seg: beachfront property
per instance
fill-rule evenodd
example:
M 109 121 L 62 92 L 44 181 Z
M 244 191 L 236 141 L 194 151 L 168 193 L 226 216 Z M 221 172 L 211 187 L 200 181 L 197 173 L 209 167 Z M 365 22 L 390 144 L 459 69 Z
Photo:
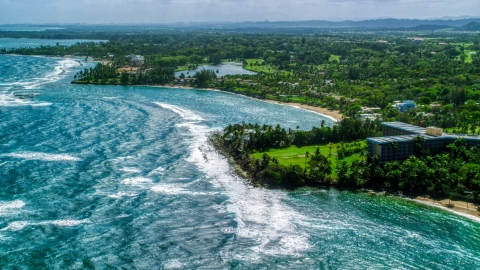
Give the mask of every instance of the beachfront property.
M 145 61 L 144 56 L 138 55 L 129 55 L 126 57 L 130 62 L 130 66 L 133 67 L 142 67 L 145 63 Z
M 381 163 L 398 160 L 403 160 L 414 154 L 414 150 L 415 140 L 417 136 L 423 137 L 424 141 L 420 143 L 423 150 L 428 150 L 433 154 L 440 152 L 443 149 L 449 144 L 453 143 L 458 138 L 464 138 L 468 147 L 476 146 L 476 147 L 480 148 L 480 136 L 476 135 L 448 134 L 443 132 L 443 129 L 434 127 L 429 127 L 425 128 L 400 122 L 383 122 L 382 137 L 367 138 L 367 146 L 370 155 L 378 155 Z
M 408 109 L 412 109 L 416 108 L 416 107 L 415 103 L 411 100 L 404 100 L 403 102 L 397 101 L 396 100 L 392 106 L 393 107 L 400 111 L 400 112 L 404 112 Z

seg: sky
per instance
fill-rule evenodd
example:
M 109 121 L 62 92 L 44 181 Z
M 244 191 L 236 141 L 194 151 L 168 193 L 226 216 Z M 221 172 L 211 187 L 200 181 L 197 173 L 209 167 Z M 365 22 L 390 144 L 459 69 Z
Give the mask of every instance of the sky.
M 0 24 L 39 23 L 85 23 L 92 24 L 115 23 L 159 23 L 182 22 L 205 22 L 275 21 L 328 20 L 357 20 L 381 18 L 400 18 L 421 19 L 449 17 L 472 16 L 480 17 L 480 0 L 0 0 Z

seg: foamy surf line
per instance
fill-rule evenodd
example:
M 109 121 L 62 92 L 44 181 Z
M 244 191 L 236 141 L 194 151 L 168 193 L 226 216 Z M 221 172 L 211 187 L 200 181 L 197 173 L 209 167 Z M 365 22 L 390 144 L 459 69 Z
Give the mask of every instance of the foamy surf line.
M 48 106 L 52 105 L 52 103 L 42 102 L 38 102 L 22 99 L 16 97 L 11 93 L 0 93 L 0 106 L 7 107 L 31 106 L 33 107 Z
M 29 160 L 50 161 L 55 161 L 59 162 L 64 161 L 70 161 L 75 162 L 82 161 L 82 159 L 66 154 L 53 154 L 38 152 L 20 152 L 16 153 L 12 153 L 2 154 L 1 156 L 14 158 L 21 159 Z
M 258 245 L 244 253 L 235 255 L 238 259 L 261 260 L 260 254 L 265 254 L 277 256 L 300 256 L 311 247 L 308 234 L 298 230 L 293 220 L 304 219 L 301 215 L 286 205 L 283 201 L 286 195 L 284 192 L 267 190 L 250 186 L 242 179 L 233 173 L 227 160 L 216 152 L 214 148 L 207 143 L 208 133 L 212 130 L 205 126 L 196 124 L 189 124 L 190 133 L 196 135 L 191 147 L 191 154 L 186 160 L 195 164 L 207 175 L 207 181 L 227 194 L 229 198 L 224 210 L 235 214 L 235 219 L 238 225 L 233 230 L 237 236 L 255 241 Z M 168 192 L 182 192 L 184 191 L 165 188 L 160 189 L 157 185 L 157 191 Z
M 0 85 L 15 86 L 19 86 L 25 89 L 35 89 L 44 84 L 55 82 L 61 80 L 63 76 L 72 71 L 72 68 L 80 67 L 82 65 L 73 59 L 67 58 L 69 59 L 61 59 L 57 61 L 53 67 L 53 71 L 51 71 L 37 78 L 32 78 L 31 81 L 11 82 L 12 83 L 0 84 Z
M 171 110 L 172 111 L 179 115 L 186 120 L 196 121 L 200 121 L 204 120 L 203 118 L 191 111 L 186 109 L 183 109 L 177 106 L 169 104 L 167 104 L 159 102 L 155 102 L 153 103 L 165 109 Z
M 23 229 L 28 226 L 38 226 L 53 225 L 59 227 L 74 227 L 86 224 L 91 224 L 92 222 L 88 219 L 78 220 L 68 219 L 64 219 L 62 220 L 58 220 L 39 222 L 34 223 L 25 221 L 18 221 L 10 222 L 7 226 L 7 227 L 0 229 L 0 231 L 18 231 Z
M 15 209 L 20 209 L 24 207 L 25 205 L 26 204 L 22 201 L 20 200 L 14 200 L 16 201 L 4 202 L 0 202 L 0 213 L 9 211 Z

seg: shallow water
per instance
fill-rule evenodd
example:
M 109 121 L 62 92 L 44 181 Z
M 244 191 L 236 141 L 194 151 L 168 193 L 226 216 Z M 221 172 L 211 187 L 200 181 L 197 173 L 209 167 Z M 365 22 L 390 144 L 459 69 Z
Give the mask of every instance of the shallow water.
M 84 69 L 74 60 L 49 58 L 0 55 L 0 177 L 0 264 L 4 269 L 13 267 L 65 269 L 102 268 L 149 269 L 221 268 L 376 269 L 477 269 L 480 264 L 480 224 L 432 207 L 399 198 L 329 190 L 302 189 L 291 192 L 255 188 L 232 174 L 227 162 L 205 143 L 208 134 L 227 125 L 244 121 L 307 128 L 320 123 L 323 118 L 316 114 L 290 107 L 267 103 L 223 92 L 161 88 L 70 85 L 75 70 Z M 34 99 L 20 99 L 16 93 L 39 93 Z M 67 71 L 59 76 L 60 67 Z
M 194 70 L 181 71 L 175 72 L 175 77 L 179 77 L 182 73 L 187 77 L 193 77 L 197 71 L 200 71 L 204 69 L 207 70 L 211 70 L 213 71 L 218 75 L 216 76 L 235 75 L 241 74 L 240 75 L 246 74 L 249 75 L 256 74 L 255 72 L 249 71 L 243 68 L 242 63 L 228 62 L 230 63 L 224 63 L 217 65 L 203 65 L 199 66 Z

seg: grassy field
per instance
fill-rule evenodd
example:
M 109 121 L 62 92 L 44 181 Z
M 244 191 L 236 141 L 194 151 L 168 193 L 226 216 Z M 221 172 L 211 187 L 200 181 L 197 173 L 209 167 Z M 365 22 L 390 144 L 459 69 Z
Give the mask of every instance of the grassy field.
M 477 53 L 475 52 L 477 51 L 465 51 L 466 58 L 465 59 L 465 63 L 471 63 L 472 61 L 472 55 Z
M 188 69 L 188 65 L 183 65 L 185 66 L 178 66 L 176 70 L 175 71 L 175 72 L 180 71 L 187 71 Z
M 340 56 L 338 55 L 331 55 L 329 59 L 330 63 L 331 62 L 335 60 L 338 62 L 340 62 Z
M 274 73 L 278 71 L 278 73 L 284 75 L 292 73 L 290 72 L 285 71 L 281 70 L 277 70 L 279 69 L 277 67 L 266 64 L 262 65 L 260 64 L 264 61 L 261 59 L 246 59 L 247 64 L 245 67 L 246 70 L 257 72 L 261 72 L 265 73 L 270 74 Z M 258 63 L 258 65 L 254 64 Z M 249 65 L 252 64 L 251 66 Z
M 259 72 L 269 73 L 273 73 L 277 71 L 277 68 L 266 64 L 265 65 L 261 65 L 263 61 L 262 59 L 246 59 L 247 64 L 245 68 L 246 69 L 250 71 Z M 258 63 L 258 65 L 254 65 L 257 63 Z
M 320 153 L 327 157 L 332 163 L 332 176 L 336 178 L 336 169 L 338 161 L 344 161 L 348 164 L 351 164 L 352 162 L 361 158 L 359 154 L 355 154 L 351 156 L 344 158 L 341 160 L 337 160 L 337 149 L 338 143 L 335 143 L 331 149 L 331 156 L 329 156 L 330 150 L 328 144 L 322 145 L 305 146 L 303 147 L 291 146 L 287 148 L 281 149 L 271 149 L 270 151 L 253 153 L 252 157 L 257 158 L 255 159 L 261 158 L 264 153 L 268 154 L 271 158 L 275 157 L 279 162 L 279 164 L 287 166 L 292 165 L 298 165 L 304 168 L 306 159 L 305 158 L 305 154 L 307 151 L 312 155 L 319 146 L 320 150 Z M 366 145 L 365 141 L 359 141 L 363 147 Z M 308 162 L 306 165 L 308 169 Z

